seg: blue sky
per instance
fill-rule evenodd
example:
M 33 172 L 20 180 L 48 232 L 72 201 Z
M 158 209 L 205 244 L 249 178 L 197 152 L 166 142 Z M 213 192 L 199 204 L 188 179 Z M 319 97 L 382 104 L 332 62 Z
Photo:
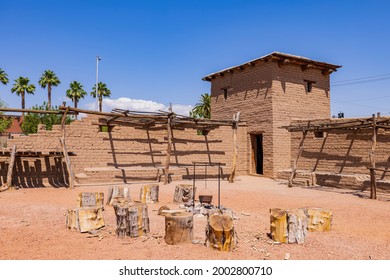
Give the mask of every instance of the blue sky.
M 347 117 L 366 116 L 379 111 L 384 115 L 390 115 L 390 55 L 390 30 L 390 1 L 235 1 L 229 0 L 157 1 L 64 1 L 10 1 L 0 0 L 0 24 L 2 28 L 0 43 L 0 67 L 9 74 L 10 83 L 6 86 L 0 85 L 0 97 L 11 107 L 20 107 L 20 98 L 10 92 L 14 80 L 20 76 L 27 76 L 37 87 L 36 94 L 25 97 L 27 107 L 42 103 L 47 97 L 46 91 L 38 86 L 39 78 L 45 69 L 53 70 L 63 83 L 53 90 L 53 103 L 58 105 L 63 101 L 70 82 L 74 80 L 81 82 L 89 93 L 95 82 L 97 54 L 102 58 L 99 65 L 99 79 L 111 89 L 112 95 L 106 103 L 105 109 L 124 104 L 143 110 L 154 109 L 165 109 L 171 101 L 178 110 L 185 111 L 197 102 L 201 94 L 210 91 L 210 84 L 200 79 L 207 74 L 277 51 L 298 55 L 344 66 L 332 75 L 331 101 L 333 114 L 343 111 Z M 337 86 L 337 82 L 358 78 L 385 75 L 383 80 Z M 92 108 L 94 100 L 89 96 L 80 102 L 79 107 Z

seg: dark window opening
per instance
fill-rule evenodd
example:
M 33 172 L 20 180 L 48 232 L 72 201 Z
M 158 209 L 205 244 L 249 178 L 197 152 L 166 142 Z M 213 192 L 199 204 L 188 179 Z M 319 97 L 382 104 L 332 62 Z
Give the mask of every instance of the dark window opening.
M 226 100 L 228 96 L 227 89 L 228 88 L 223 88 L 223 95 L 225 100 Z
M 306 80 L 303 81 L 306 83 L 306 89 L 307 93 L 312 92 L 313 88 L 313 85 L 317 82 Z
M 325 137 L 326 133 L 322 131 L 318 131 L 314 132 L 314 138 L 316 138 L 321 139 Z
M 207 136 L 209 132 L 208 130 L 204 130 L 198 129 L 197 131 L 197 135 L 200 135 Z
M 262 175 L 263 173 L 263 135 L 261 134 L 253 134 L 251 135 L 252 149 L 252 173 Z

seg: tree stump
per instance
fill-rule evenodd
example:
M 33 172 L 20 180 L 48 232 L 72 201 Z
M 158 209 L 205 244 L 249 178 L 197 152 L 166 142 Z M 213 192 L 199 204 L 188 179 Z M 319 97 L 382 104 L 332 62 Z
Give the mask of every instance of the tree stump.
M 288 243 L 294 243 L 303 244 L 307 235 L 308 217 L 307 217 L 302 209 L 289 209 L 291 210 L 286 210 L 287 217 L 288 233 Z
M 150 232 L 149 220 L 148 213 L 147 204 L 141 203 L 135 203 L 123 202 L 121 203 L 116 203 L 113 205 L 116 217 L 117 223 L 117 227 L 116 232 L 118 236 L 122 238 L 126 236 L 135 237 L 139 237 L 144 235 Z
M 333 216 L 332 211 L 326 209 L 320 208 L 305 208 L 303 210 L 308 218 L 308 230 L 312 232 L 319 232 L 330 231 L 331 229 L 331 225 Z
M 75 229 L 81 232 L 81 233 L 88 232 L 99 229 L 105 226 L 104 220 L 102 214 L 102 208 L 98 207 L 81 207 L 83 208 L 69 209 L 67 211 L 67 215 L 66 224 L 68 229 Z
M 127 202 L 131 202 L 130 191 L 129 187 L 119 186 L 113 186 L 115 187 L 110 187 L 108 192 L 107 205 L 112 205 L 116 203 Z
M 287 216 L 285 211 L 280 209 L 274 208 L 270 210 L 270 224 L 271 224 L 270 228 L 272 240 L 277 241 L 275 242 L 287 243 L 288 234 L 287 227 Z
M 164 237 L 166 243 L 171 245 L 183 243 L 192 242 L 193 236 L 193 214 L 186 212 L 178 212 L 174 213 L 166 213 L 165 216 L 165 239 Z
M 232 217 L 228 215 L 215 213 L 211 215 L 208 220 L 206 227 L 206 246 L 221 251 L 230 251 L 234 249 L 237 244 L 233 222 Z
M 159 185 L 157 184 L 153 184 L 149 185 L 143 185 L 140 190 L 140 201 L 143 203 L 153 203 L 158 202 L 159 198 Z
M 83 193 L 79 193 L 77 200 L 77 207 L 95 207 L 95 206 L 99 207 L 103 209 L 104 207 L 104 193 L 102 192 L 81 192 Z
M 196 191 L 196 186 L 193 191 L 193 185 L 187 184 L 181 184 L 176 186 L 174 195 L 173 202 L 180 203 L 191 201 L 192 201 L 195 195 Z

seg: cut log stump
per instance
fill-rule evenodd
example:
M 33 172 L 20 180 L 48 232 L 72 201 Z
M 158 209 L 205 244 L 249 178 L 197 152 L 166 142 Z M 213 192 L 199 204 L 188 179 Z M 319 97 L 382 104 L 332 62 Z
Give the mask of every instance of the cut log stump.
M 79 231 L 83 233 L 103 228 L 105 225 L 102 213 L 102 208 L 98 207 L 79 207 L 74 209 L 67 209 L 67 215 L 66 224 L 68 229 L 74 229 Z
M 99 207 L 103 209 L 104 207 L 104 193 L 100 192 L 81 192 L 83 193 L 79 193 L 77 200 L 77 207 Z
M 282 243 L 287 243 L 288 238 L 287 223 L 287 216 L 285 211 L 280 209 L 274 208 L 270 210 L 270 221 L 271 227 L 270 225 L 271 236 L 274 241 Z
M 270 225 L 271 236 L 274 241 L 284 243 L 294 243 L 303 244 L 306 238 L 307 234 L 308 218 L 305 213 L 302 209 L 292 209 L 284 210 L 275 208 L 270 210 L 270 219 L 271 227 Z
M 113 205 L 116 217 L 117 223 L 117 227 L 116 232 L 118 236 L 122 238 L 126 236 L 135 237 L 139 237 L 144 235 L 150 232 L 150 228 L 149 221 L 147 204 L 141 203 L 121 202 L 123 203 L 116 203 Z
M 289 209 L 291 210 L 286 210 L 287 217 L 288 233 L 288 243 L 294 243 L 303 244 L 306 238 L 307 234 L 308 218 L 302 209 Z
M 196 187 L 195 187 L 193 192 L 193 185 L 187 184 L 181 184 L 176 186 L 174 195 L 173 202 L 178 203 L 183 203 L 187 202 L 192 201 L 195 195 L 196 191 Z
M 330 231 L 331 229 L 331 225 L 333 216 L 332 211 L 328 210 L 329 209 L 317 208 L 304 208 L 303 210 L 308 218 L 308 230 L 312 232 L 319 232 Z
M 183 243 L 187 243 L 192 242 L 193 238 L 193 214 L 186 212 L 176 212 L 174 213 L 166 213 L 165 216 L 165 239 L 164 237 L 166 243 L 172 245 Z
M 208 220 L 206 227 L 206 246 L 221 251 L 232 251 L 236 247 L 237 243 L 235 231 L 232 217 L 229 215 L 216 213 L 211 215 Z
M 159 198 L 159 185 L 157 184 L 151 184 L 149 185 L 143 185 L 140 190 L 140 201 L 143 203 L 149 203 L 147 204 L 158 202 Z
M 131 202 L 130 190 L 129 187 L 123 186 L 113 186 L 115 187 L 110 187 L 108 191 L 107 205 L 112 205 L 116 203 L 122 203 L 127 202 L 127 203 Z

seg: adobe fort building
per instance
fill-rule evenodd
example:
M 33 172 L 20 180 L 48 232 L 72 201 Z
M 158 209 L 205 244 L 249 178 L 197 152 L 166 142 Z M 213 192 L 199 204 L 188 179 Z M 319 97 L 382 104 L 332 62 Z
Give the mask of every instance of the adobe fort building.
M 231 67 L 208 75 L 202 79 L 211 82 L 211 108 L 212 118 L 221 119 L 231 119 L 233 114 L 237 112 L 241 113 L 240 120 L 247 122 L 247 147 L 241 147 L 240 155 L 248 160 L 247 165 L 249 174 L 262 174 L 268 177 L 276 177 L 279 170 L 291 168 L 291 133 L 282 127 L 290 125 L 292 119 L 326 119 L 330 117 L 330 74 L 342 66 L 312 60 L 307 58 L 276 52 L 269 54 L 237 66 Z

